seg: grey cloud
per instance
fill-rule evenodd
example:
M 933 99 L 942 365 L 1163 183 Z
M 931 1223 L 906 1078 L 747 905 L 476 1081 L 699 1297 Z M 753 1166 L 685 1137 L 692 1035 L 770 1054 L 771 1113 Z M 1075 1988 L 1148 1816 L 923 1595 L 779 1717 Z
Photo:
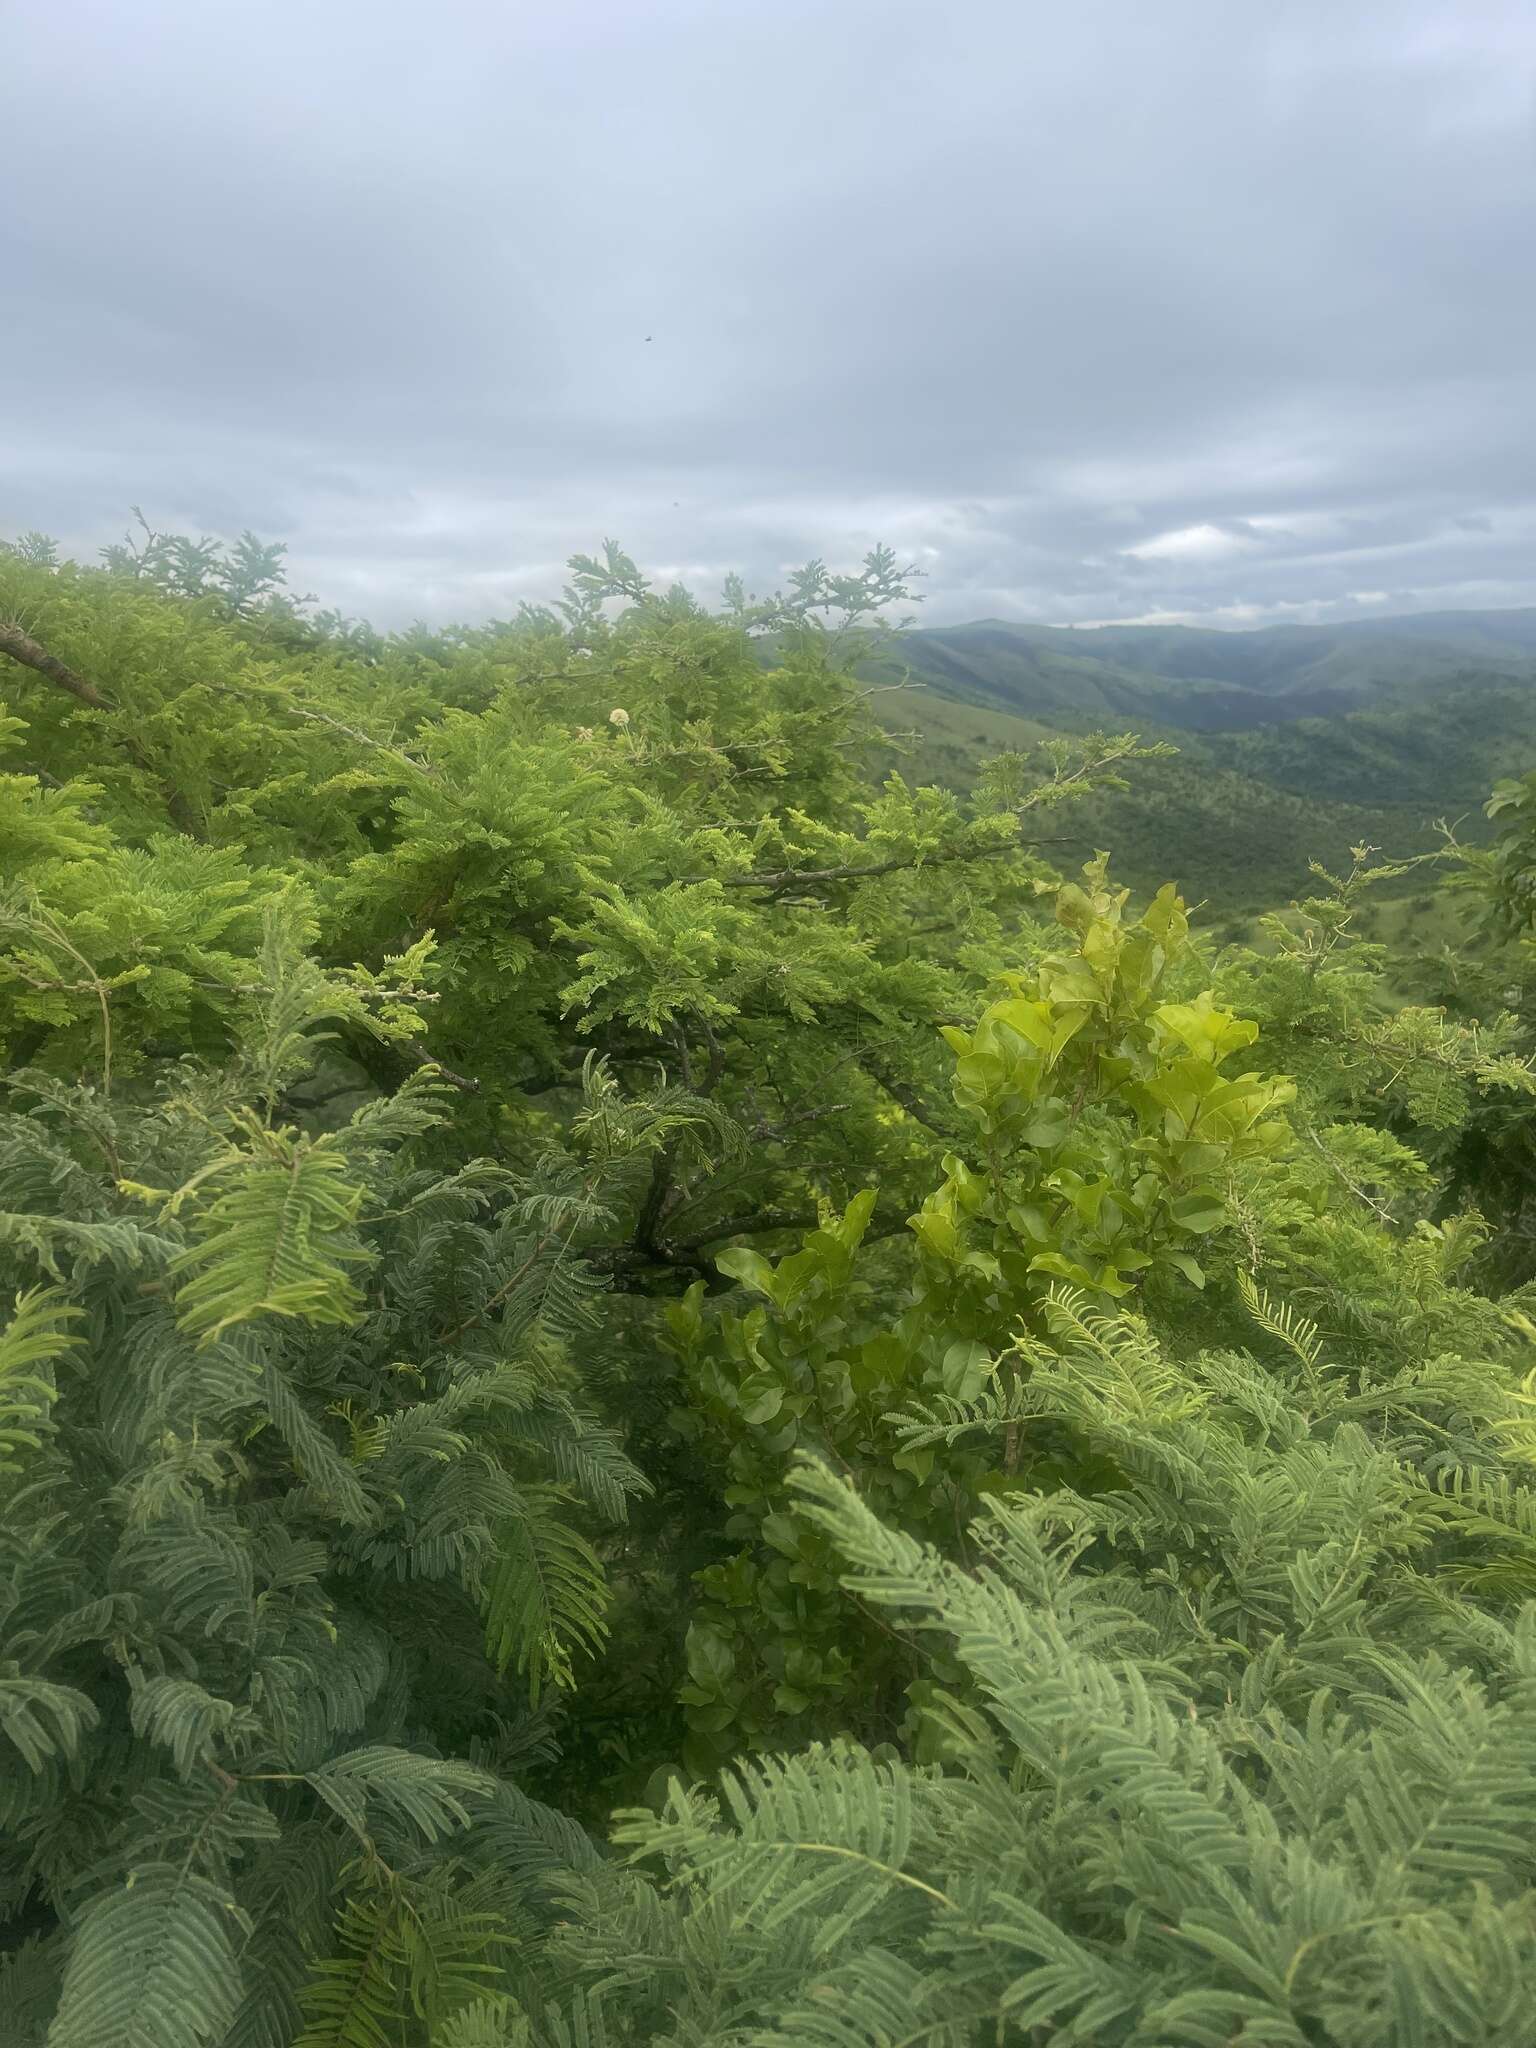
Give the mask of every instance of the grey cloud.
M 564 556 L 605 534 L 707 588 L 733 566 L 761 586 L 810 553 L 843 559 L 884 538 L 925 564 L 931 617 L 1344 616 L 1366 606 L 1536 601 L 1536 263 L 1536 28 L 1526 7 L 1474 0 L 1235 9 L 1221 0 L 1081 0 L 1073 9 L 973 0 L 946 11 L 866 0 L 451 0 L 431 12 L 399 0 L 276 0 L 259 12 L 181 0 L 22 0 L 7 22 L 9 101 L 0 154 L 9 314 L 0 349 L 13 420 L 0 449 L 0 530 L 37 524 L 85 551 L 114 536 L 135 499 L 164 523 L 287 536 L 298 583 L 381 620 L 490 614 L 558 587 Z

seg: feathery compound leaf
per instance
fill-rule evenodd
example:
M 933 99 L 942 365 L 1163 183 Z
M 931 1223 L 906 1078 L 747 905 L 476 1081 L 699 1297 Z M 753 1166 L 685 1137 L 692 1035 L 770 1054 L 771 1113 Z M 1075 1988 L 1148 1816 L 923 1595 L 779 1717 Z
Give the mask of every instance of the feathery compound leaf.
M 1239 1270 L 1237 1277 L 1239 1289 L 1245 1304 L 1256 1322 L 1296 1356 L 1310 1379 L 1314 1377 L 1322 1355 L 1323 1346 L 1316 1324 L 1295 1312 L 1288 1304 L 1275 1302 L 1247 1271 Z
M 519 1419 L 519 1433 L 528 1444 L 536 1444 L 548 1453 L 559 1481 L 615 1523 L 626 1520 L 630 1498 L 651 1492 L 651 1484 L 626 1456 L 615 1434 L 569 1403 L 551 1395 Z
M 175 1242 L 122 1218 L 85 1223 L 64 1217 L 0 1211 L 0 1247 L 20 1251 L 57 1281 L 68 1271 L 71 1279 L 101 1265 L 123 1275 L 159 1272 L 176 1253 Z
M 207 1640 L 222 1637 L 249 1641 L 256 1626 L 256 1601 L 250 1540 L 247 1532 L 203 1510 L 178 1523 L 161 1523 L 132 1533 L 120 1544 L 115 1568 L 122 1585 L 152 1596 L 165 1625 L 176 1631 Z
M 244 1857 L 255 1846 L 264 1848 L 281 1842 L 282 1827 L 257 1786 L 250 1795 L 234 1790 L 225 1775 L 212 1769 L 192 1774 L 186 1783 L 157 1778 L 133 1798 L 136 1846 L 148 1857 L 183 1856 L 206 1874 L 217 1872 Z
M 248 1120 L 250 1151 L 233 1156 L 221 1170 L 234 1180 L 200 1218 L 198 1240 L 174 1262 L 178 1318 L 188 1332 L 208 1344 L 232 1326 L 268 1313 L 328 1324 L 352 1323 L 361 1311 L 362 1297 L 346 1267 L 368 1257 L 354 1232 L 363 1194 L 348 1181 L 346 1158 L 324 1139 L 312 1141 L 291 1131 L 267 1131 Z
M 817 1976 L 791 2010 L 774 2013 L 772 2023 L 751 2035 L 753 2048 L 869 2048 L 869 2044 L 921 2040 L 927 2048 L 966 2048 L 979 2038 L 976 2029 L 980 2017 L 998 2018 L 995 2009 L 978 2011 L 955 1976 L 941 1968 L 928 1975 L 901 1956 L 873 1949 L 862 1951 L 836 1969 Z
M 302 1992 L 311 1979 L 315 1957 L 326 1953 L 334 1935 L 336 1887 L 346 1866 L 349 1842 L 321 1818 L 283 1831 L 281 1839 L 255 1862 L 244 1894 L 252 1910 L 253 1930 L 241 1953 L 247 1964 L 245 1994 L 223 2048 L 291 2048 L 303 2026 Z
M 30 1769 L 37 1773 L 53 1757 L 69 1756 L 77 1750 L 83 1734 L 98 1725 L 98 1709 L 86 1695 L 71 1687 L 35 1677 L 0 1675 L 0 1733 L 18 1750 Z
M 301 1397 L 275 1359 L 268 1358 L 261 1383 L 273 1427 L 287 1445 L 295 1468 L 313 1493 L 342 1523 L 361 1526 L 374 1519 L 374 1510 L 357 1473 L 306 1410 Z
M 366 1837 L 370 1801 L 414 1826 L 428 1843 L 469 1825 L 472 1815 L 467 1801 L 483 1802 L 494 1797 L 497 1787 L 494 1776 L 472 1764 L 429 1757 L 397 1746 L 374 1744 L 338 1756 L 306 1777 L 313 1790 L 357 1833 Z
M 621 2019 L 612 2024 L 600 1990 L 583 1995 L 564 2008 L 551 2007 L 545 2011 L 539 2033 L 540 2048 L 617 2048 L 617 2043 L 634 2038 Z
M 440 2043 L 447 2016 L 483 2000 L 499 1969 L 491 1957 L 504 1943 L 497 1918 L 478 1909 L 473 1888 L 457 1893 L 443 1881 L 409 1884 L 371 1868 L 354 1873 L 360 1883 L 341 1907 L 336 1930 L 337 1953 L 319 1965 L 301 1996 L 309 2021 L 296 2048 L 394 2048 L 400 2041 Z
M 741 1764 L 721 1780 L 721 1795 L 735 1823 L 734 1831 L 700 1831 L 697 1812 L 689 1802 L 673 1803 L 659 1821 L 643 1813 L 632 1814 L 617 1834 L 643 1855 L 684 1856 L 695 1879 L 710 1878 L 713 1891 L 737 1917 L 768 1934 L 797 1919 L 812 1930 L 816 1949 L 835 1948 L 859 1920 L 905 1890 L 938 1905 L 950 1904 L 942 1891 L 906 1869 L 913 1843 L 914 1801 L 928 1790 L 902 1767 L 878 1763 L 849 1744 L 812 1749 L 803 1756 Z
M 7 2048 L 43 2048 L 49 2020 L 56 2007 L 64 1945 L 63 1935 L 56 1930 L 48 1936 L 30 1935 L 0 1956 L 0 2011 L 5 2023 Z
M 0 1336 L 0 1473 L 20 1471 L 19 1452 L 40 1450 L 56 1391 L 51 1372 L 42 1371 L 80 1340 L 68 1334 L 67 1324 L 80 1316 L 81 1311 L 63 1301 L 58 1292 L 35 1289 L 16 1297 L 14 1316 Z
M 391 2048 L 404 2020 L 399 1965 L 398 1903 L 386 1893 L 376 1892 L 346 1898 L 338 1916 L 335 1934 L 338 1952 L 316 1965 L 300 1996 L 308 2022 L 293 2048 Z
M 431 1129 L 442 1120 L 448 1090 L 431 1068 L 413 1073 L 393 1096 L 382 1096 L 361 1106 L 333 1139 L 345 1158 L 357 1169 L 380 1171 L 393 1164 L 393 1155 L 406 1144 Z M 488 1165 L 485 1170 L 493 1186 L 498 1169 Z
M 572 1682 L 571 1657 L 576 1650 L 596 1650 L 606 1634 L 607 1589 L 600 1561 L 588 1542 L 561 1519 L 559 1497 L 529 1489 L 518 1512 L 501 1524 L 497 1554 L 484 1599 L 487 1653 L 500 1671 L 511 1665 L 527 1679 L 535 1703 L 546 1680 L 563 1687 Z
M 444 2019 L 434 2034 L 433 2048 L 525 2048 L 529 2038 L 529 2021 L 526 2015 L 517 2012 L 506 1997 L 481 2000 Z
M 215 1696 L 193 1680 L 166 1675 L 145 1677 L 130 1671 L 132 1727 L 137 1735 L 170 1750 L 177 1773 L 185 1780 L 196 1769 L 214 1762 L 217 1752 L 259 1731 L 261 1724 L 257 1715 L 231 1701 Z
M 200 2048 L 220 2041 L 229 2027 L 242 1986 L 235 1945 L 242 1930 L 240 1916 L 223 1890 L 169 1863 L 135 1869 L 121 1886 L 92 1900 L 83 1910 L 74 1933 L 58 2011 L 48 2037 L 48 2048 Z

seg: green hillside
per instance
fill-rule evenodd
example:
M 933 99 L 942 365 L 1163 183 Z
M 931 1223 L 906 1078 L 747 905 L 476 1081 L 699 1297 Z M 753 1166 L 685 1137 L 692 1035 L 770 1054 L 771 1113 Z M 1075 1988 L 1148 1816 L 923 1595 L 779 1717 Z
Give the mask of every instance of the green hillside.
M 1248 766 L 1227 765 L 1218 757 L 1222 750 L 1201 736 L 1177 734 L 1178 755 L 1142 764 L 1130 790 L 1100 794 L 1074 807 L 1061 822 L 1053 858 L 1064 869 L 1112 845 L 1118 874 L 1138 888 L 1152 889 L 1171 876 L 1188 895 L 1223 911 L 1239 912 L 1287 898 L 1306 884 L 1308 861 L 1347 862 L 1349 847 L 1364 842 L 1400 854 L 1429 850 L 1437 841 L 1434 819 L 1465 807 L 1448 796 L 1441 803 L 1392 798 L 1391 759 L 1383 749 L 1374 785 L 1363 761 L 1358 797 L 1306 795 L 1304 746 L 1290 743 L 1272 765 L 1257 745 L 1247 748 Z M 1047 725 L 979 707 L 960 706 L 926 691 L 911 690 L 892 700 L 900 709 L 880 713 L 894 737 L 887 761 L 914 782 L 936 780 L 958 789 L 970 786 L 986 757 L 1000 751 L 1029 751 L 1051 732 Z M 1326 756 L 1331 735 L 1355 721 L 1306 721 L 1317 762 Z M 1299 726 L 1241 736 L 1255 742 L 1283 730 L 1289 743 Z M 1527 752 L 1536 757 L 1535 699 Z
M 1451 813 L 1478 802 L 1490 779 L 1536 751 L 1536 687 L 1480 684 L 1424 696 L 1414 703 L 1372 707 L 1332 719 L 1312 718 L 1204 738 L 1202 745 L 1212 758 L 1271 783 L 1309 795 L 1368 802 L 1387 797 Z
M 1198 698 L 1221 689 L 1131 669 L 1074 642 L 1080 637 L 1057 631 L 984 622 L 940 631 L 910 630 L 863 670 L 875 680 L 909 679 L 944 696 L 1021 715 L 1042 718 L 1056 725 L 1134 720 L 1185 724 Z
M 1366 843 L 1403 855 L 1438 845 L 1437 820 L 1457 821 L 1463 838 L 1482 832 L 1481 798 L 1492 780 L 1536 758 L 1536 612 L 1438 615 L 1362 625 L 1220 633 L 1178 628 L 1045 629 L 993 623 L 901 635 L 868 670 L 899 686 L 873 699 L 880 721 L 895 737 L 889 760 L 910 779 L 967 788 L 990 753 L 1030 750 L 1050 733 L 1126 728 L 1176 745 L 1177 757 L 1147 764 L 1129 792 L 1103 794 L 1074 812 L 1063 862 L 1110 844 L 1125 878 L 1147 888 L 1171 874 L 1194 895 L 1233 913 L 1281 898 L 1305 884 L 1308 861 L 1342 862 L 1353 844 Z
M 1061 723 L 1135 717 L 1190 730 L 1238 729 L 1306 716 L 1339 714 L 1382 702 L 1397 702 L 1497 685 L 1536 687 L 1536 611 L 1452 613 L 1314 627 L 1286 626 L 1239 632 L 1156 626 L 1056 628 L 991 621 L 910 632 L 874 666 L 885 677 L 900 672 L 944 695 Z

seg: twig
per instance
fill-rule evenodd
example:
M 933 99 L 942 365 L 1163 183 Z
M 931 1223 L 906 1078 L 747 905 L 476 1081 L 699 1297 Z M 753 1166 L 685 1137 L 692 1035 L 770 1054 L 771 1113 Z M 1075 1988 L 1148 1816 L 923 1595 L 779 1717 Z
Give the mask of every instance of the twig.
M 551 1229 L 542 1234 L 528 1255 L 505 1283 L 478 1309 L 453 1328 L 440 1334 L 435 1341 L 441 1344 L 451 1343 L 489 1316 L 510 1294 L 531 1269 L 556 1236 L 555 1230 Z M 560 1256 L 567 1252 L 578 1224 L 573 1219 L 560 1248 Z
M 817 1121 L 845 1111 L 851 1106 L 846 1101 L 814 1107 L 787 1115 L 777 1123 L 763 1118 L 749 1128 L 749 1136 L 757 1140 L 778 1140 L 788 1130 L 797 1125 Z
M 941 1122 L 910 1086 L 891 1073 L 874 1052 L 864 1051 L 857 1055 L 859 1063 L 870 1078 L 910 1116 L 937 1137 L 950 1142 L 957 1134 L 954 1127 Z
M 869 879 L 900 871 L 988 859 L 1043 846 L 1078 842 L 1064 837 L 1026 838 L 1022 836 L 985 847 L 962 847 L 940 852 L 894 857 L 881 862 L 853 863 L 822 869 L 788 869 L 758 871 L 717 877 L 724 888 L 757 888 L 771 894 L 816 887 L 845 880 Z M 696 880 L 716 878 L 692 877 Z
M 418 1041 L 408 1040 L 403 1042 L 404 1049 L 417 1059 L 421 1066 L 430 1066 L 440 1073 L 447 1082 L 459 1091 L 472 1094 L 480 1092 L 481 1084 L 477 1079 L 458 1073 Z
M 1358 1200 L 1373 1211 L 1382 1223 L 1395 1228 L 1396 1219 L 1389 1209 L 1373 1198 L 1366 1188 L 1357 1182 L 1328 1150 L 1314 1130 L 1307 1126 L 1301 1126 L 1302 1134 L 1323 1159 L 1324 1163 L 1346 1189 Z
M 111 984 L 102 979 L 88 959 L 76 948 L 67 935 L 50 916 L 35 908 L 19 921 L 23 929 L 30 928 L 64 950 L 83 971 L 87 979 L 71 985 L 62 981 L 45 982 L 29 974 L 17 964 L 12 967 L 20 979 L 35 987 L 73 993 L 94 993 L 100 1009 L 103 1033 L 102 1092 L 104 1097 L 111 1097 L 113 1044 L 109 996 Z
M 417 758 L 325 713 L 318 711 L 289 699 L 241 689 L 237 686 L 215 683 L 201 679 L 202 687 L 249 704 L 265 707 L 325 726 L 362 746 L 384 753 L 404 766 L 427 779 L 433 779 L 437 771 Z

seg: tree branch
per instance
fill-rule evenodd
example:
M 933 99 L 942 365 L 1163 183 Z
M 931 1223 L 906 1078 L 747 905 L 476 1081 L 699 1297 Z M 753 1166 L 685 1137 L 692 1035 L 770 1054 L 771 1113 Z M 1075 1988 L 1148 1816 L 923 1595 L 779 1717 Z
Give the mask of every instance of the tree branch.
M 204 678 L 201 686 L 251 705 L 266 708 L 310 722 L 322 725 L 366 748 L 383 753 L 418 775 L 431 780 L 436 772 L 431 766 L 402 750 L 377 739 L 358 728 L 295 701 L 261 692 L 247 691 L 231 685 L 214 683 Z
M 787 1214 L 758 1213 L 726 1218 L 695 1238 L 667 1244 L 656 1242 L 646 1248 L 633 1240 L 622 1245 L 594 1249 L 582 1254 L 587 1264 L 599 1271 L 616 1272 L 648 1265 L 670 1267 L 681 1266 L 707 1274 L 714 1268 L 709 1248 L 734 1237 L 816 1229 L 822 1219 L 816 1211 L 805 1211 Z M 907 1226 L 904 1216 L 876 1217 L 864 1234 L 866 1243 L 899 1234 Z
M 911 1087 L 890 1071 L 875 1053 L 865 1050 L 857 1055 L 859 1063 L 872 1080 L 912 1118 L 933 1134 L 946 1142 L 952 1142 L 958 1134 L 954 1127 L 942 1123 Z
M 1084 758 L 1069 769 L 1058 759 L 1054 775 L 1013 804 L 1018 830 L 1015 838 L 985 846 L 961 846 L 924 855 L 897 856 L 880 862 L 854 863 L 818 870 L 791 868 L 750 872 L 718 878 L 728 888 L 759 888 L 772 895 L 844 880 L 866 879 L 908 869 L 982 860 L 1042 846 L 1081 844 L 1081 835 L 1059 835 L 1048 838 L 1027 838 L 1024 833 L 1025 814 L 1070 797 L 1105 787 L 1126 787 L 1113 776 L 1117 764 L 1129 760 L 1157 757 L 1177 751 L 1164 742 L 1143 748 L 1135 735 L 1123 735 L 1105 743 L 1103 752 L 1094 755 L 1091 740 Z
M 795 869 L 765 870 L 717 877 L 725 888 L 759 888 L 772 896 L 847 880 L 863 880 L 900 871 L 988 859 L 1045 846 L 1081 843 L 1075 838 L 1063 835 L 1046 838 L 1026 838 L 1021 836 L 990 846 L 956 848 L 943 852 L 895 857 L 880 862 L 854 863 L 822 869 Z
M 669 1142 L 656 1153 L 648 1186 L 635 1226 L 632 1242 L 633 1250 L 644 1258 L 667 1262 L 670 1254 L 658 1244 L 657 1233 L 672 1186 L 672 1177 L 675 1160 L 674 1146 Z
M 51 654 L 15 621 L 0 621 L 0 653 L 39 674 L 89 707 L 111 712 L 117 708 L 94 683 Z M 179 829 L 191 837 L 202 837 L 184 796 L 163 778 L 136 738 L 128 733 L 116 732 L 114 736 L 137 765 L 159 784 L 169 815 Z
M 420 1066 L 435 1068 L 450 1085 L 462 1092 L 469 1093 L 480 1093 L 481 1084 L 478 1079 L 458 1073 L 420 1042 L 415 1040 L 407 1040 L 403 1048 L 415 1058 Z
M 761 1119 L 749 1128 L 748 1137 L 761 1141 L 776 1141 L 782 1138 L 788 1130 L 796 1126 L 820 1120 L 846 1111 L 851 1105 L 846 1102 L 836 1102 L 789 1113 L 777 1122 Z
M 92 708 L 111 709 L 109 701 L 94 684 L 53 655 L 22 629 L 17 621 L 0 621 L 0 651 L 22 665 L 32 669 Z

